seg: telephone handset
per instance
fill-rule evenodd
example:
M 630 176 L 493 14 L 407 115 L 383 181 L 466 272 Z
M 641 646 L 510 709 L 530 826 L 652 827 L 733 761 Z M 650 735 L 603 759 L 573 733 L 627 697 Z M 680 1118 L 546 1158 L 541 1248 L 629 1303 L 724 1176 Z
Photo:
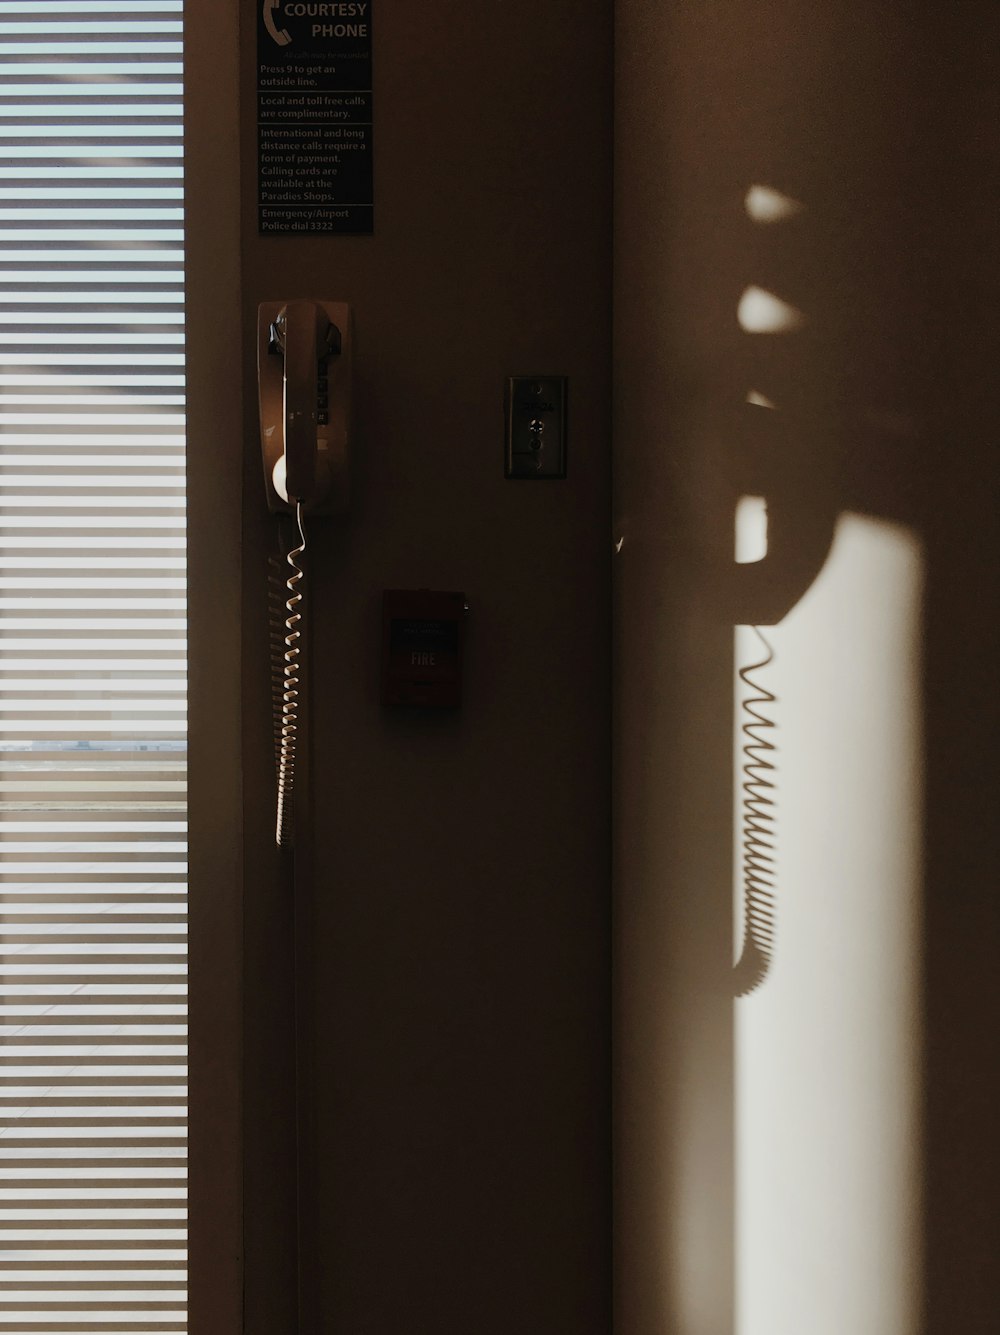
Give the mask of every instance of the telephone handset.
M 268 505 L 272 512 L 291 512 L 295 517 L 299 541 L 284 557 L 291 573 L 287 576 L 282 661 L 276 680 L 276 711 L 278 719 L 276 841 L 280 848 L 293 845 L 292 805 L 302 693 L 303 568 L 299 563 L 306 548 L 305 515 L 342 513 L 348 500 L 348 446 L 350 415 L 351 319 L 346 304 L 303 300 L 261 303 L 258 314 L 258 371 L 261 443 Z
M 261 303 L 258 315 L 258 368 L 261 440 L 268 505 L 272 511 L 291 512 L 299 502 L 308 514 L 336 514 L 346 510 L 349 491 L 348 462 L 352 335 L 350 309 L 346 304 L 305 300 Z

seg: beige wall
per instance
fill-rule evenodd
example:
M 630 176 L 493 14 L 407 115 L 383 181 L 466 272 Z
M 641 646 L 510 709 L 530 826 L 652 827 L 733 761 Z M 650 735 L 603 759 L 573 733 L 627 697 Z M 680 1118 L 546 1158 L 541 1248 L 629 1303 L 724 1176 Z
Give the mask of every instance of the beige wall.
M 996 719 L 995 565 L 997 192 L 996 7 L 983 3 L 933 13 L 899 5 L 620 2 L 617 9 L 615 527 L 624 544 L 616 561 L 616 1327 L 621 1335 L 760 1335 L 740 1319 L 733 1150 L 736 1128 L 731 924 L 733 623 L 777 620 L 811 583 L 842 513 L 899 526 L 923 553 L 919 696 L 924 808 L 917 942 L 918 1005 L 909 1019 L 920 1057 L 917 1203 L 918 1326 L 928 1332 L 987 1331 L 995 1321 L 998 1175 L 995 1126 L 998 991 L 994 773 L 987 736 Z M 762 566 L 733 571 L 733 505 L 742 493 L 768 496 L 771 550 Z M 807 316 L 797 335 L 746 335 L 736 320 L 741 294 L 752 284 L 775 293 Z M 751 184 L 775 187 L 806 207 L 782 225 L 753 226 L 743 205 Z M 818 823 L 814 857 L 827 858 L 852 835 L 832 820 Z M 825 1202 L 801 1199 L 802 1183 L 785 1204 L 806 1235 Z M 812 883 L 784 883 L 779 872 L 777 975 L 782 963 L 782 894 L 807 903 Z M 823 623 L 812 653 L 844 652 L 846 628 Z M 794 1255 L 772 1255 L 787 1287 L 804 1283 Z M 767 395 L 781 413 L 741 408 L 749 389 Z M 811 705 L 836 728 L 838 692 Z M 798 1329 L 826 1329 L 809 1306 L 808 1288 Z M 839 1292 L 855 1298 L 851 1271 L 834 1275 Z M 794 834 L 779 812 L 778 853 Z M 836 981 L 843 997 L 853 986 L 849 972 Z M 829 1152 L 817 1134 L 812 1157 Z M 853 937 L 871 930 L 863 915 Z

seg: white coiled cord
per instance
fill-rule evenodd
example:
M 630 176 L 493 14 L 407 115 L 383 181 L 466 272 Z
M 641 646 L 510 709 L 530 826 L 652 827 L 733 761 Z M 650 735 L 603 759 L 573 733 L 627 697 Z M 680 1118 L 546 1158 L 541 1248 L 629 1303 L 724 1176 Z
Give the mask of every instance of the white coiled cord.
M 284 584 L 289 595 L 285 603 L 284 640 L 277 768 L 276 844 L 283 848 L 291 847 L 293 842 L 292 800 L 294 789 L 300 697 L 303 668 L 301 614 L 299 610 L 304 594 L 297 588 L 304 577 L 304 570 L 296 563 L 306 549 L 306 539 L 301 502 L 296 502 L 295 515 L 300 542 L 285 558 L 292 571 Z

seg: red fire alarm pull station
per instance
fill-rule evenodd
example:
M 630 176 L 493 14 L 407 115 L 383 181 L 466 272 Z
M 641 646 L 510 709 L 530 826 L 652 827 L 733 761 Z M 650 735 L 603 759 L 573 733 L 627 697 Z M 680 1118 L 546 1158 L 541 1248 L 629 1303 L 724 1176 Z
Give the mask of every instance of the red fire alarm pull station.
M 382 705 L 427 708 L 456 708 L 461 704 L 463 623 L 466 609 L 464 593 L 420 590 L 390 590 L 383 593 L 382 657 Z

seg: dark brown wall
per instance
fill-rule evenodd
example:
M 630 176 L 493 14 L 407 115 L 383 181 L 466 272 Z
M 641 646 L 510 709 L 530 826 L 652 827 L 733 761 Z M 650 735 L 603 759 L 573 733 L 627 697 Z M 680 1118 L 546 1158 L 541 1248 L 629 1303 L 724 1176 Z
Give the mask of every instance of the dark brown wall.
M 257 299 L 315 293 L 354 302 L 358 323 L 359 499 L 346 526 L 316 533 L 312 553 L 317 845 L 311 967 L 300 970 L 314 1025 L 305 1289 L 318 1325 L 360 1331 L 608 1330 L 606 585 L 609 15 L 602 6 L 446 3 L 433 17 L 396 0 L 378 15 L 377 237 L 296 243 L 255 238 L 250 184 L 244 190 L 246 375 Z M 619 1 L 617 137 L 617 521 L 617 875 L 618 1329 L 625 1335 L 718 1335 L 732 1329 L 731 625 L 780 613 L 810 580 L 841 510 L 898 521 L 917 533 L 925 553 L 923 721 L 926 805 L 922 952 L 924 1335 L 988 1331 L 995 1319 L 1000 1181 L 995 1141 L 997 973 L 994 588 L 996 389 L 996 11 L 984 1 L 954 9 L 725 3 Z M 264 660 L 263 581 L 271 531 L 259 501 L 252 400 L 246 400 L 246 1059 L 247 1329 L 293 1329 L 289 886 L 270 847 L 270 723 Z M 376 704 L 378 592 L 395 584 L 463 587 L 473 607 L 466 709 L 445 726 L 385 717 Z M 538 367 L 572 376 L 571 472 L 567 484 L 523 489 L 500 479 L 499 384 L 508 371 Z M 194 497 L 196 570 L 217 572 L 193 589 L 196 740 L 209 775 L 235 711 L 205 708 L 217 688 L 218 615 L 237 575 L 231 523 L 216 541 L 230 456 Z M 201 1302 L 219 1287 L 235 1193 L 225 1132 L 240 1135 L 236 1091 L 224 1043 L 194 1055 L 204 1121 L 194 1124 L 199 1183 L 213 1172 L 219 1200 L 195 1199 L 194 1281 Z M 749 374 L 763 370 L 799 414 L 803 469 L 741 459 L 731 429 Z M 758 281 L 823 314 L 822 335 L 755 367 L 732 314 L 746 283 Z M 755 586 L 731 575 L 733 500 L 764 489 L 787 534 L 784 565 Z M 197 779 L 192 889 L 239 882 L 219 851 L 234 797 Z M 809 201 L 807 224 L 783 233 L 780 253 L 748 229 L 741 203 L 748 183 L 762 179 Z M 225 202 L 207 188 L 230 147 L 221 135 L 201 158 L 190 240 L 201 292 L 223 282 L 204 239 Z M 204 461 L 227 426 L 195 364 L 191 450 Z M 196 950 L 214 960 L 237 914 L 210 894 L 194 915 Z M 201 987 L 194 1028 L 237 989 L 227 969 Z M 244 166 L 253 181 L 251 43 L 245 44 Z M 233 1311 L 231 1282 L 212 1328 Z M 192 299 L 204 331 L 214 311 Z
M 248 330 L 257 300 L 312 295 L 350 302 L 356 315 L 356 495 L 347 522 L 314 522 L 309 546 L 315 847 L 308 957 L 298 966 L 312 1021 L 305 1261 L 311 1328 L 377 1333 L 606 1333 L 609 1322 L 609 712 L 610 6 L 605 0 L 417 5 L 382 0 L 375 16 L 376 232 L 373 238 L 258 239 L 253 218 L 252 41 L 246 39 L 244 294 Z M 270 845 L 272 771 L 265 643 L 264 563 L 274 541 L 260 492 L 258 459 L 248 457 L 245 513 L 247 553 L 247 809 L 251 871 L 247 894 L 248 1330 L 291 1330 L 292 1265 L 288 1103 L 287 894 Z M 431 717 L 385 712 L 378 703 L 380 598 L 383 588 L 461 589 L 469 601 L 465 699 L 459 714 Z M 507 374 L 536 370 L 570 377 L 569 478 L 537 485 L 503 480 L 502 388 Z

